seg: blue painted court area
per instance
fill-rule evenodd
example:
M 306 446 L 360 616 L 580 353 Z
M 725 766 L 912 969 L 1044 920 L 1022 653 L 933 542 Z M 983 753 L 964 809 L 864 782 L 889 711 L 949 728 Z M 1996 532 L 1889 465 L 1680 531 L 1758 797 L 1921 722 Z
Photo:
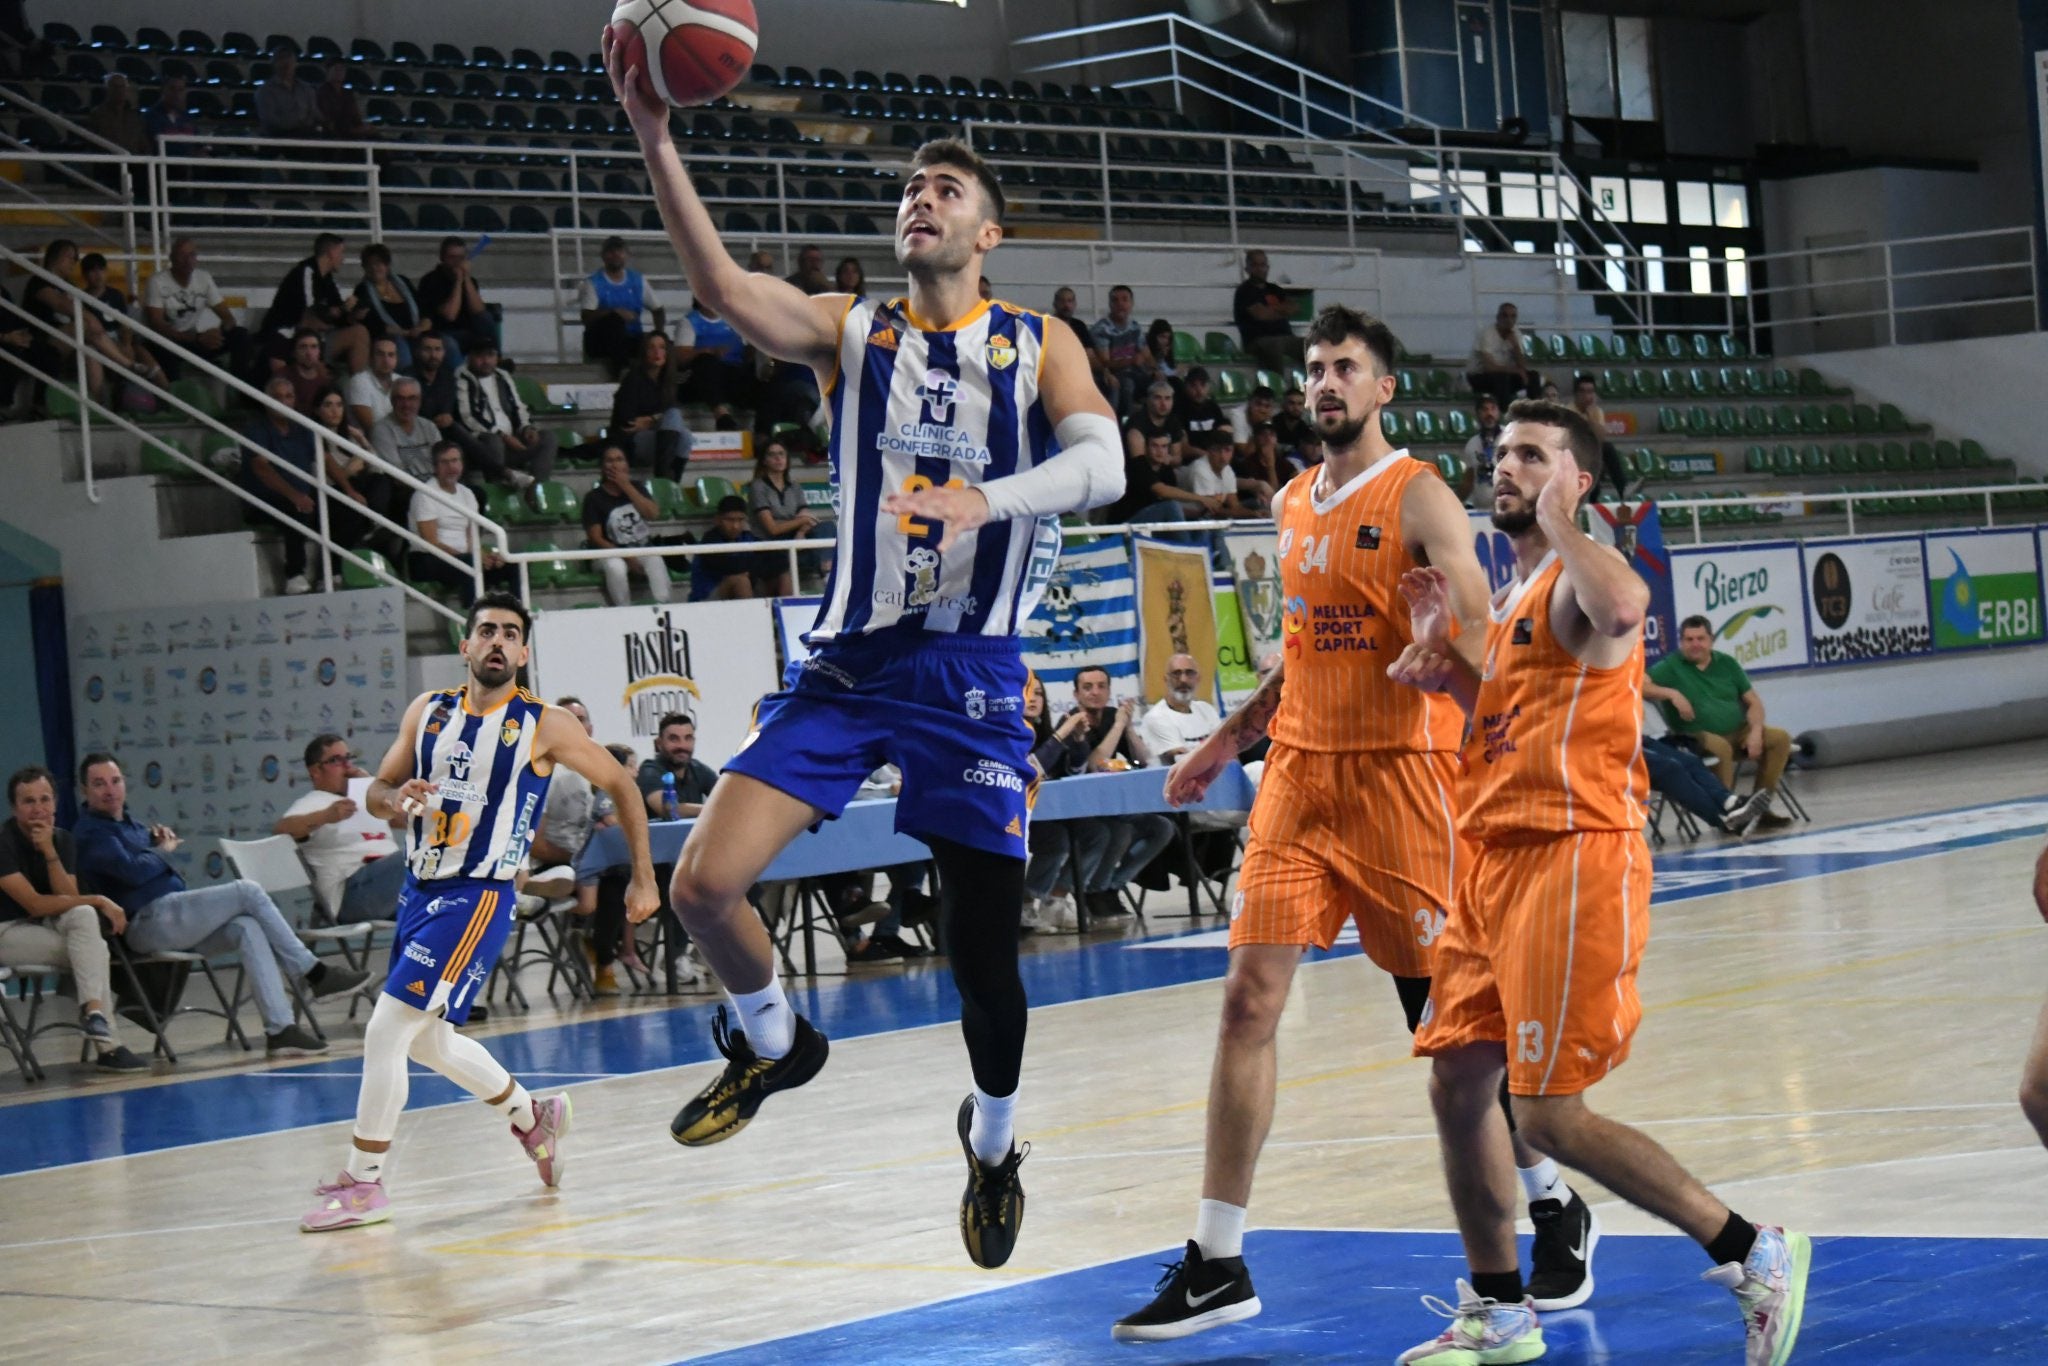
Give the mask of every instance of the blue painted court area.
M 1108 1335 L 1113 1320 L 1147 1303 L 1160 1268 L 1150 1259 L 1131 1259 L 881 1316 L 696 1360 L 726 1364 L 800 1362 L 810 1366 L 1013 1361 L 1032 1364 L 1126 1362 L 1133 1366 L 1387 1362 L 1443 1327 L 1418 1301 L 1424 1292 L 1449 1299 L 1464 1263 L 1454 1235 L 1407 1232 L 1267 1231 L 1248 1234 L 1245 1253 L 1265 1309 L 1257 1319 L 1164 1344 L 1117 1344 Z M 1849 1237 L 1818 1239 L 1804 1326 L 1793 1362 L 1886 1363 L 1890 1366 L 1946 1366 L 1985 1359 L 2037 1362 L 2048 1356 L 2048 1308 L 2038 1292 L 2048 1281 L 2048 1241 Z M 1546 1362 L 1569 1366 L 1624 1362 L 1656 1366 L 1726 1366 L 1743 1361 L 1743 1326 L 1731 1295 L 1697 1279 L 1707 1264 L 1697 1245 L 1682 1237 L 1610 1236 L 1601 1241 L 1595 1267 L 1597 1292 L 1587 1308 L 1545 1316 Z

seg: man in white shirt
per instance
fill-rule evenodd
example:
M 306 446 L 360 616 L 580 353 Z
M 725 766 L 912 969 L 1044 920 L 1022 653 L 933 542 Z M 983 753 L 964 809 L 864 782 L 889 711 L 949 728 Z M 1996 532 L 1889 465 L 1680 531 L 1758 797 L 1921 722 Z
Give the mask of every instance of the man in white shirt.
M 392 337 L 379 338 L 372 344 L 370 368 L 354 375 L 347 382 L 345 397 L 354 424 L 366 434 L 383 418 L 392 411 L 393 404 L 391 396 L 398 364 L 397 342 Z
M 433 448 L 443 440 L 440 427 L 420 414 L 422 391 L 419 380 L 402 375 L 392 378 L 389 394 L 391 410 L 367 430 L 371 445 L 384 460 L 418 479 L 426 480 L 434 477 Z
M 443 439 L 433 448 L 435 488 L 414 492 L 407 517 L 416 533 L 459 559 L 469 562 L 475 523 L 482 517 L 476 494 L 460 481 L 463 473 L 462 447 L 452 439 Z M 408 575 L 413 581 L 436 583 L 451 589 L 466 601 L 476 592 L 472 575 L 423 550 L 414 550 L 409 557 Z M 515 588 L 517 576 L 496 550 L 485 550 L 482 556 L 486 588 Z
M 1211 736 L 1220 726 L 1220 715 L 1214 704 L 1195 695 L 1201 675 L 1194 657 L 1182 653 L 1173 655 L 1167 664 L 1165 697 L 1146 711 L 1139 722 L 1139 735 L 1159 766 L 1169 766 Z M 1234 829 L 1246 824 L 1248 812 L 1195 812 L 1190 821 L 1195 829 Z
M 1204 500 L 1205 515 L 1211 517 L 1260 518 L 1274 491 L 1270 484 L 1258 479 L 1240 477 L 1233 468 L 1234 447 L 1228 430 L 1219 430 L 1194 434 L 1190 439 L 1197 447 L 1194 457 L 1178 471 L 1182 487 Z
M 303 756 L 313 788 L 291 804 L 274 825 L 274 832 L 294 838 L 321 903 L 341 925 L 393 917 L 404 877 L 405 863 L 400 846 L 387 826 L 359 814 L 358 804 L 346 796 L 350 779 L 367 776 L 342 736 L 329 733 L 312 738 Z
M 239 325 L 211 274 L 197 266 L 198 250 L 192 238 L 182 236 L 172 243 L 169 269 L 152 275 L 143 291 L 144 316 L 151 327 L 188 350 L 238 373 L 246 369 L 251 342 L 248 331 Z M 175 379 L 183 366 L 176 355 L 164 349 L 159 358 L 167 372 Z
M 1504 407 L 1523 392 L 1532 397 L 1541 396 L 1542 378 L 1528 366 L 1518 326 L 1518 307 L 1511 302 L 1499 305 L 1494 322 L 1479 329 L 1474 346 L 1474 369 L 1467 374 L 1469 386 L 1476 392 L 1493 392 Z

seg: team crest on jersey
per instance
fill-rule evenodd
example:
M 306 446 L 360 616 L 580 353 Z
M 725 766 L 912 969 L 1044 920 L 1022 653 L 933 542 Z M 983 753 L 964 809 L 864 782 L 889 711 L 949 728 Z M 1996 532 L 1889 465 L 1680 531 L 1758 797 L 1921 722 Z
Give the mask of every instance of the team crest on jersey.
M 968 718 L 977 720 L 985 718 L 987 712 L 987 693 L 979 688 L 971 688 L 965 692 L 963 699 L 965 713 Z
M 906 559 L 906 565 L 914 578 L 905 605 L 908 609 L 928 608 L 938 596 L 937 577 L 939 558 L 936 552 L 927 547 L 917 547 L 910 552 Z
M 449 777 L 466 782 L 470 772 L 473 757 L 470 748 L 465 744 L 458 741 L 447 754 L 446 760 Z
M 1382 532 L 1381 527 L 1361 524 L 1357 530 L 1355 548 L 1363 550 L 1376 550 L 1380 547 Z
M 989 338 L 987 344 L 987 364 L 993 370 L 1005 370 L 1015 363 L 1017 352 L 1013 343 L 1006 337 L 996 335 Z
M 501 728 L 501 743 L 508 748 L 518 743 L 521 731 L 521 723 L 517 717 L 508 716 Z
M 942 425 L 950 424 L 958 386 L 958 378 L 940 369 L 932 369 L 927 372 L 925 380 L 918 392 L 930 407 L 933 422 Z
M 1533 618 L 1526 617 L 1517 619 L 1514 625 L 1511 638 L 1512 644 L 1520 646 L 1531 644 L 1533 637 Z

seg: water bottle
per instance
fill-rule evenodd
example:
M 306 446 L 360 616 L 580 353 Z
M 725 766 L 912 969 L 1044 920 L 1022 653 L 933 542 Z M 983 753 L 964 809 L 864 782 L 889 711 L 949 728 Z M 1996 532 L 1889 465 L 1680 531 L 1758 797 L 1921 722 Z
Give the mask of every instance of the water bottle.
M 672 822 L 678 819 L 678 796 L 676 786 L 676 775 L 672 772 L 664 772 L 662 776 L 664 818 Z

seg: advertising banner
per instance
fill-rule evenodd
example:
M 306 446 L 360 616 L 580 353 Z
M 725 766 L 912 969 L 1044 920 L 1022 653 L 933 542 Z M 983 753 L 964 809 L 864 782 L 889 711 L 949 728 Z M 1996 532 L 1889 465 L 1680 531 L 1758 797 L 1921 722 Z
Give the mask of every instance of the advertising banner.
M 1195 693 L 1200 698 L 1216 697 L 1217 629 L 1207 546 L 1190 547 L 1142 538 L 1137 541 L 1137 581 L 1141 623 L 1140 696 L 1149 703 L 1164 696 L 1167 662 L 1174 654 L 1191 654 L 1202 674 Z
M 1813 663 L 1829 664 L 1911 657 L 1932 650 L 1922 541 L 1919 535 L 1807 543 L 1804 549 Z
M 1928 596 L 1932 618 L 1934 645 L 1939 649 L 1965 649 L 2037 642 L 2043 639 L 2042 585 L 2036 532 L 2025 529 L 2006 531 L 1930 533 L 1924 537 Z
M 1282 591 L 1275 531 L 1227 532 L 1224 537 L 1230 575 L 1236 586 L 1232 598 L 1241 619 L 1240 631 L 1250 662 L 1280 649 Z
M 1644 627 L 1646 662 L 1653 665 L 1676 645 L 1676 620 L 1670 560 L 1664 542 L 1656 506 L 1649 500 L 1633 506 L 1598 504 L 1590 506 L 1589 529 L 1592 536 L 1616 547 L 1632 564 L 1651 589 L 1651 608 Z
M 1042 598 L 1022 630 L 1024 661 L 1045 683 L 1069 683 L 1078 668 L 1094 665 L 1106 669 L 1123 696 L 1138 675 L 1138 624 L 1134 577 L 1129 553 L 1122 537 L 1107 537 L 1095 542 L 1071 542 L 1057 563 Z M 1051 696 L 1065 698 L 1064 689 L 1054 689 Z
M 1671 555 L 1675 615 L 1680 620 L 1693 615 L 1705 616 L 1713 628 L 1715 648 L 1731 655 L 1749 672 L 1805 667 L 1810 661 L 1799 545 L 1789 542 L 1680 548 Z
M 1225 581 L 1219 577 L 1213 590 L 1214 608 L 1218 645 L 1216 674 L 1222 709 L 1227 712 L 1249 697 L 1257 687 L 1256 659 L 1251 653 L 1245 640 L 1237 588 L 1224 586 Z
M 772 603 L 763 599 L 688 604 L 636 606 L 543 613 L 534 623 L 536 689 L 545 700 L 572 694 L 585 702 L 598 741 L 629 745 L 641 760 L 650 756 L 661 717 L 672 712 L 690 716 L 697 724 L 697 758 L 717 769 L 745 740 L 756 701 L 778 687 Z

